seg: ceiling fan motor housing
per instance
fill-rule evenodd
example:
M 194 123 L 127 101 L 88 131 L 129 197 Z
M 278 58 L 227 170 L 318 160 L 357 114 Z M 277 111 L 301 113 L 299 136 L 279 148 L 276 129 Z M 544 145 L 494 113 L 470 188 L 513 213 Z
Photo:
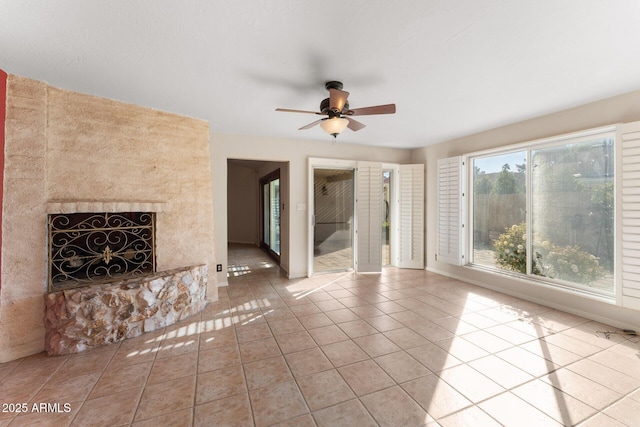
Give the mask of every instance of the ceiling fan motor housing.
M 320 112 L 323 114 L 327 114 L 330 118 L 335 117 L 339 117 L 344 111 L 348 111 L 349 109 L 349 104 L 346 100 L 342 111 L 332 110 L 328 107 L 330 107 L 330 98 L 326 98 L 321 102 L 320 107 Z

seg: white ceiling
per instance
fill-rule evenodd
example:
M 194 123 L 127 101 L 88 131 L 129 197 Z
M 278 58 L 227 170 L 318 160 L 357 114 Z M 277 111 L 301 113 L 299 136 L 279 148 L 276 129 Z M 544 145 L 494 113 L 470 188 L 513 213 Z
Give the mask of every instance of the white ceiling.
M 279 107 L 317 111 L 320 101 L 328 95 L 323 84 L 329 80 L 342 80 L 352 108 L 396 102 L 396 115 L 359 117 L 368 126 L 357 132 L 346 131 L 337 138 L 339 142 L 408 148 L 425 146 L 630 91 L 640 89 L 640 0 L 325 0 L 321 1 L 299 0 L 0 0 L 0 68 L 7 72 L 47 82 L 51 85 L 209 120 L 212 131 L 321 141 L 330 139 L 318 126 L 301 132 L 296 129 L 318 118 L 312 115 L 274 112 Z

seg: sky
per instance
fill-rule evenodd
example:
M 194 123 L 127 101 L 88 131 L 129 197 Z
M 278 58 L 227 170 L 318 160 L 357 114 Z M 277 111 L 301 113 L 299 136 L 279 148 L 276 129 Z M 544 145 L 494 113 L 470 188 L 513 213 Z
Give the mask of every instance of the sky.
M 495 155 L 487 157 L 474 159 L 474 166 L 476 166 L 486 173 L 500 172 L 504 164 L 507 163 L 510 165 L 511 171 L 516 172 L 516 164 L 522 164 L 526 162 L 526 151 L 519 151 L 521 152 L 510 153 L 499 155 Z

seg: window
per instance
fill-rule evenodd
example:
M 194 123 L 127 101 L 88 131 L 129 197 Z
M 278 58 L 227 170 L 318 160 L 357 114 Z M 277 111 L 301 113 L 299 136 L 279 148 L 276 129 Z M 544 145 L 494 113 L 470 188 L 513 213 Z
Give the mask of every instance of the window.
M 473 194 L 472 201 L 472 264 L 535 277 L 560 285 L 601 294 L 614 295 L 614 134 L 609 132 L 580 137 L 531 144 L 519 150 L 505 151 L 470 157 Z

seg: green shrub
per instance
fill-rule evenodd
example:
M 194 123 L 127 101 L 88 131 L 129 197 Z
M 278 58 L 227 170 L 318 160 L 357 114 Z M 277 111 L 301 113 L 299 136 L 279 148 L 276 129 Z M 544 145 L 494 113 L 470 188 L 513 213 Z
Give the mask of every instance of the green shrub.
M 548 240 L 534 239 L 543 243 L 536 246 L 532 269 L 534 274 L 542 276 L 564 280 L 587 285 L 604 277 L 605 271 L 599 262 L 599 258 L 582 250 L 577 246 L 559 246 L 551 244 Z M 494 256 L 496 264 L 501 268 L 526 274 L 526 260 L 527 236 L 525 222 L 507 228 L 494 243 Z
M 526 227 L 525 222 L 505 229 L 505 233 L 501 234 L 498 239 L 494 242 L 494 255 L 496 263 L 499 267 L 517 272 L 526 273 Z

